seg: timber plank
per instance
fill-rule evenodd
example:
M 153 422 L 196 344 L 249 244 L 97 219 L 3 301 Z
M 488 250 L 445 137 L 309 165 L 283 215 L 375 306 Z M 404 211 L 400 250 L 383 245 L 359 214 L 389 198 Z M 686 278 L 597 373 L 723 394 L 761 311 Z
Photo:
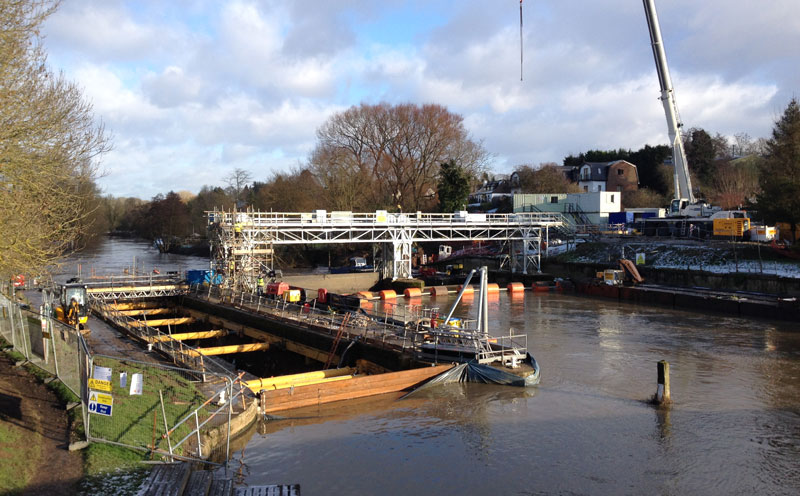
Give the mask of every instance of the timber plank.
M 212 472 L 204 470 L 199 470 L 191 473 L 186 487 L 181 496 L 207 496 L 213 477 Z
M 300 488 L 299 484 L 295 484 L 291 485 L 277 485 L 255 486 L 244 488 L 237 488 L 235 492 L 236 496 L 300 496 Z
M 213 480 L 209 489 L 208 496 L 231 496 L 233 489 L 233 479 L 216 479 Z
M 154 467 L 145 482 L 141 485 L 137 496 L 180 496 L 185 488 L 190 472 L 190 467 L 188 463 L 176 463 L 174 464 L 165 464 Z
M 184 309 L 184 312 L 199 320 L 207 321 L 216 327 L 221 327 L 233 331 L 240 332 L 246 336 L 262 341 L 274 344 L 281 344 L 286 350 L 317 361 L 321 363 L 325 363 L 328 357 L 328 351 L 323 351 L 303 344 L 270 334 L 268 332 L 199 311 L 191 309 Z M 340 357 L 334 354 L 333 362 L 338 363 Z
M 191 323 L 195 323 L 195 319 L 191 317 L 181 317 L 177 318 L 155 319 L 145 321 L 141 320 L 134 321 L 129 324 L 132 327 L 143 327 L 147 326 L 154 327 L 170 325 L 179 325 Z

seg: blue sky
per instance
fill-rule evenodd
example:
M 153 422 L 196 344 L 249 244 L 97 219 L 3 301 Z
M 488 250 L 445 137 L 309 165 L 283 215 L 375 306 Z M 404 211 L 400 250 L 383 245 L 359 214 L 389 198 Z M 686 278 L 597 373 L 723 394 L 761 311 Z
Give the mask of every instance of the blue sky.
M 506 174 L 518 165 L 561 161 L 565 155 L 592 149 L 633 148 L 666 142 L 667 133 L 641 0 L 527 0 L 524 5 L 525 80 L 519 81 L 519 4 L 517 0 L 410 1 L 392 0 L 219 1 L 207 0 L 66 0 L 44 27 L 50 65 L 81 85 L 96 114 L 113 134 L 114 150 L 103 157 L 101 187 L 108 194 L 146 198 L 172 190 L 198 191 L 203 185 L 223 185 L 223 178 L 236 168 L 248 169 L 255 180 L 267 180 L 274 174 L 302 166 L 315 144 L 315 130 L 332 114 L 362 102 L 438 103 L 463 116 L 467 130 L 493 154 L 492 171 Z M 754 138 L 769 136 L 773 123 L 800 88 L 800 21 L 796 0 L 747 1 L 743 0 L 656 0 L 679 108 L 685 125 L 731 136 L 744 131 Z

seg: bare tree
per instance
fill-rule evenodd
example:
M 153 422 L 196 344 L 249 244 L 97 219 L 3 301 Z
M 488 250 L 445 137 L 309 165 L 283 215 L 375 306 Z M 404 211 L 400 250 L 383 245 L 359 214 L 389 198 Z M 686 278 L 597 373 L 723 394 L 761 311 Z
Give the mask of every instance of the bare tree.
M 241 168 L 237 168 L 224 178 L 225 183 L 228 187 L 228 192 L 237 204 L 243 199 L 243 193 L 252 179 L 251 173 Z
M 329 200 L 333 202 L 340 195 L 345 194 L 347 204 L 354 205 L 361 203 L 368 207 L 384 207 L 397 204 L 400 208 L 418 210 L 432 203 L 430 198 L 437 185 L 440 164 L 452 160 L 474 177 L 485 167 L 488 155 L 480 143 L 472 140 L 463 125 L 463 117 L 450 112 L 443 106 L 430 104 L 421 106 L 410 104 L 392 106 L 383 103 L 378 105 L 362 104 L 330 117 L 317 131 L 318 143 L 311 157 L 310 166 L 329 195 Z
M 17 272 L 42 272 L 62 254 L 76 245 L 88 228 L 97 191 L 94 182 L 97 172 L 96 158 L 111 148 L 102 124 L 95 123 L 91 105 L 85 101 L 79 88 L 59 74 L 52 73 L 47 67 L 39 33 L 40 25 L 56 9 L 57 2 L 33 0 L 0 0 L 0 137 L 0 233 L 0 274 L 6 275 Z
M 518 175 L 520 183 L 520 187 L 523 193 L 576 193 L 581 191 L 576 183 L 572 183 L 557 167 L 555 163 L 541 163 L 537 169 L 529 165 L 524 165 L 518 166 L 515 170 Z

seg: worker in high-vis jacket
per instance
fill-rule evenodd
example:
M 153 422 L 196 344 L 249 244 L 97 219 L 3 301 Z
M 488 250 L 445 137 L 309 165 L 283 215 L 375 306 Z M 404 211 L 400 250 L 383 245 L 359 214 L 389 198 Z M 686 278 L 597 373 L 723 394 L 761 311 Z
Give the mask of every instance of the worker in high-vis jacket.
M 259 275 L 257 281 L 257 294 L 260 298 L 263 295 L 265 287 L 265 280 L 263 276 L 264 275 Z

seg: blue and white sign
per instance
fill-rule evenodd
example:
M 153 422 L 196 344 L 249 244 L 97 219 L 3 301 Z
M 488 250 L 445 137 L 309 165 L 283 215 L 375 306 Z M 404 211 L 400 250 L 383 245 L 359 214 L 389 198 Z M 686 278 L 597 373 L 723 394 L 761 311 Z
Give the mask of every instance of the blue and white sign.
M 108 416 L 112 415 L 113 398 L 111 395 L 94 391 L 90 391 L 89 396 L 88 409 L 90 413 Z

